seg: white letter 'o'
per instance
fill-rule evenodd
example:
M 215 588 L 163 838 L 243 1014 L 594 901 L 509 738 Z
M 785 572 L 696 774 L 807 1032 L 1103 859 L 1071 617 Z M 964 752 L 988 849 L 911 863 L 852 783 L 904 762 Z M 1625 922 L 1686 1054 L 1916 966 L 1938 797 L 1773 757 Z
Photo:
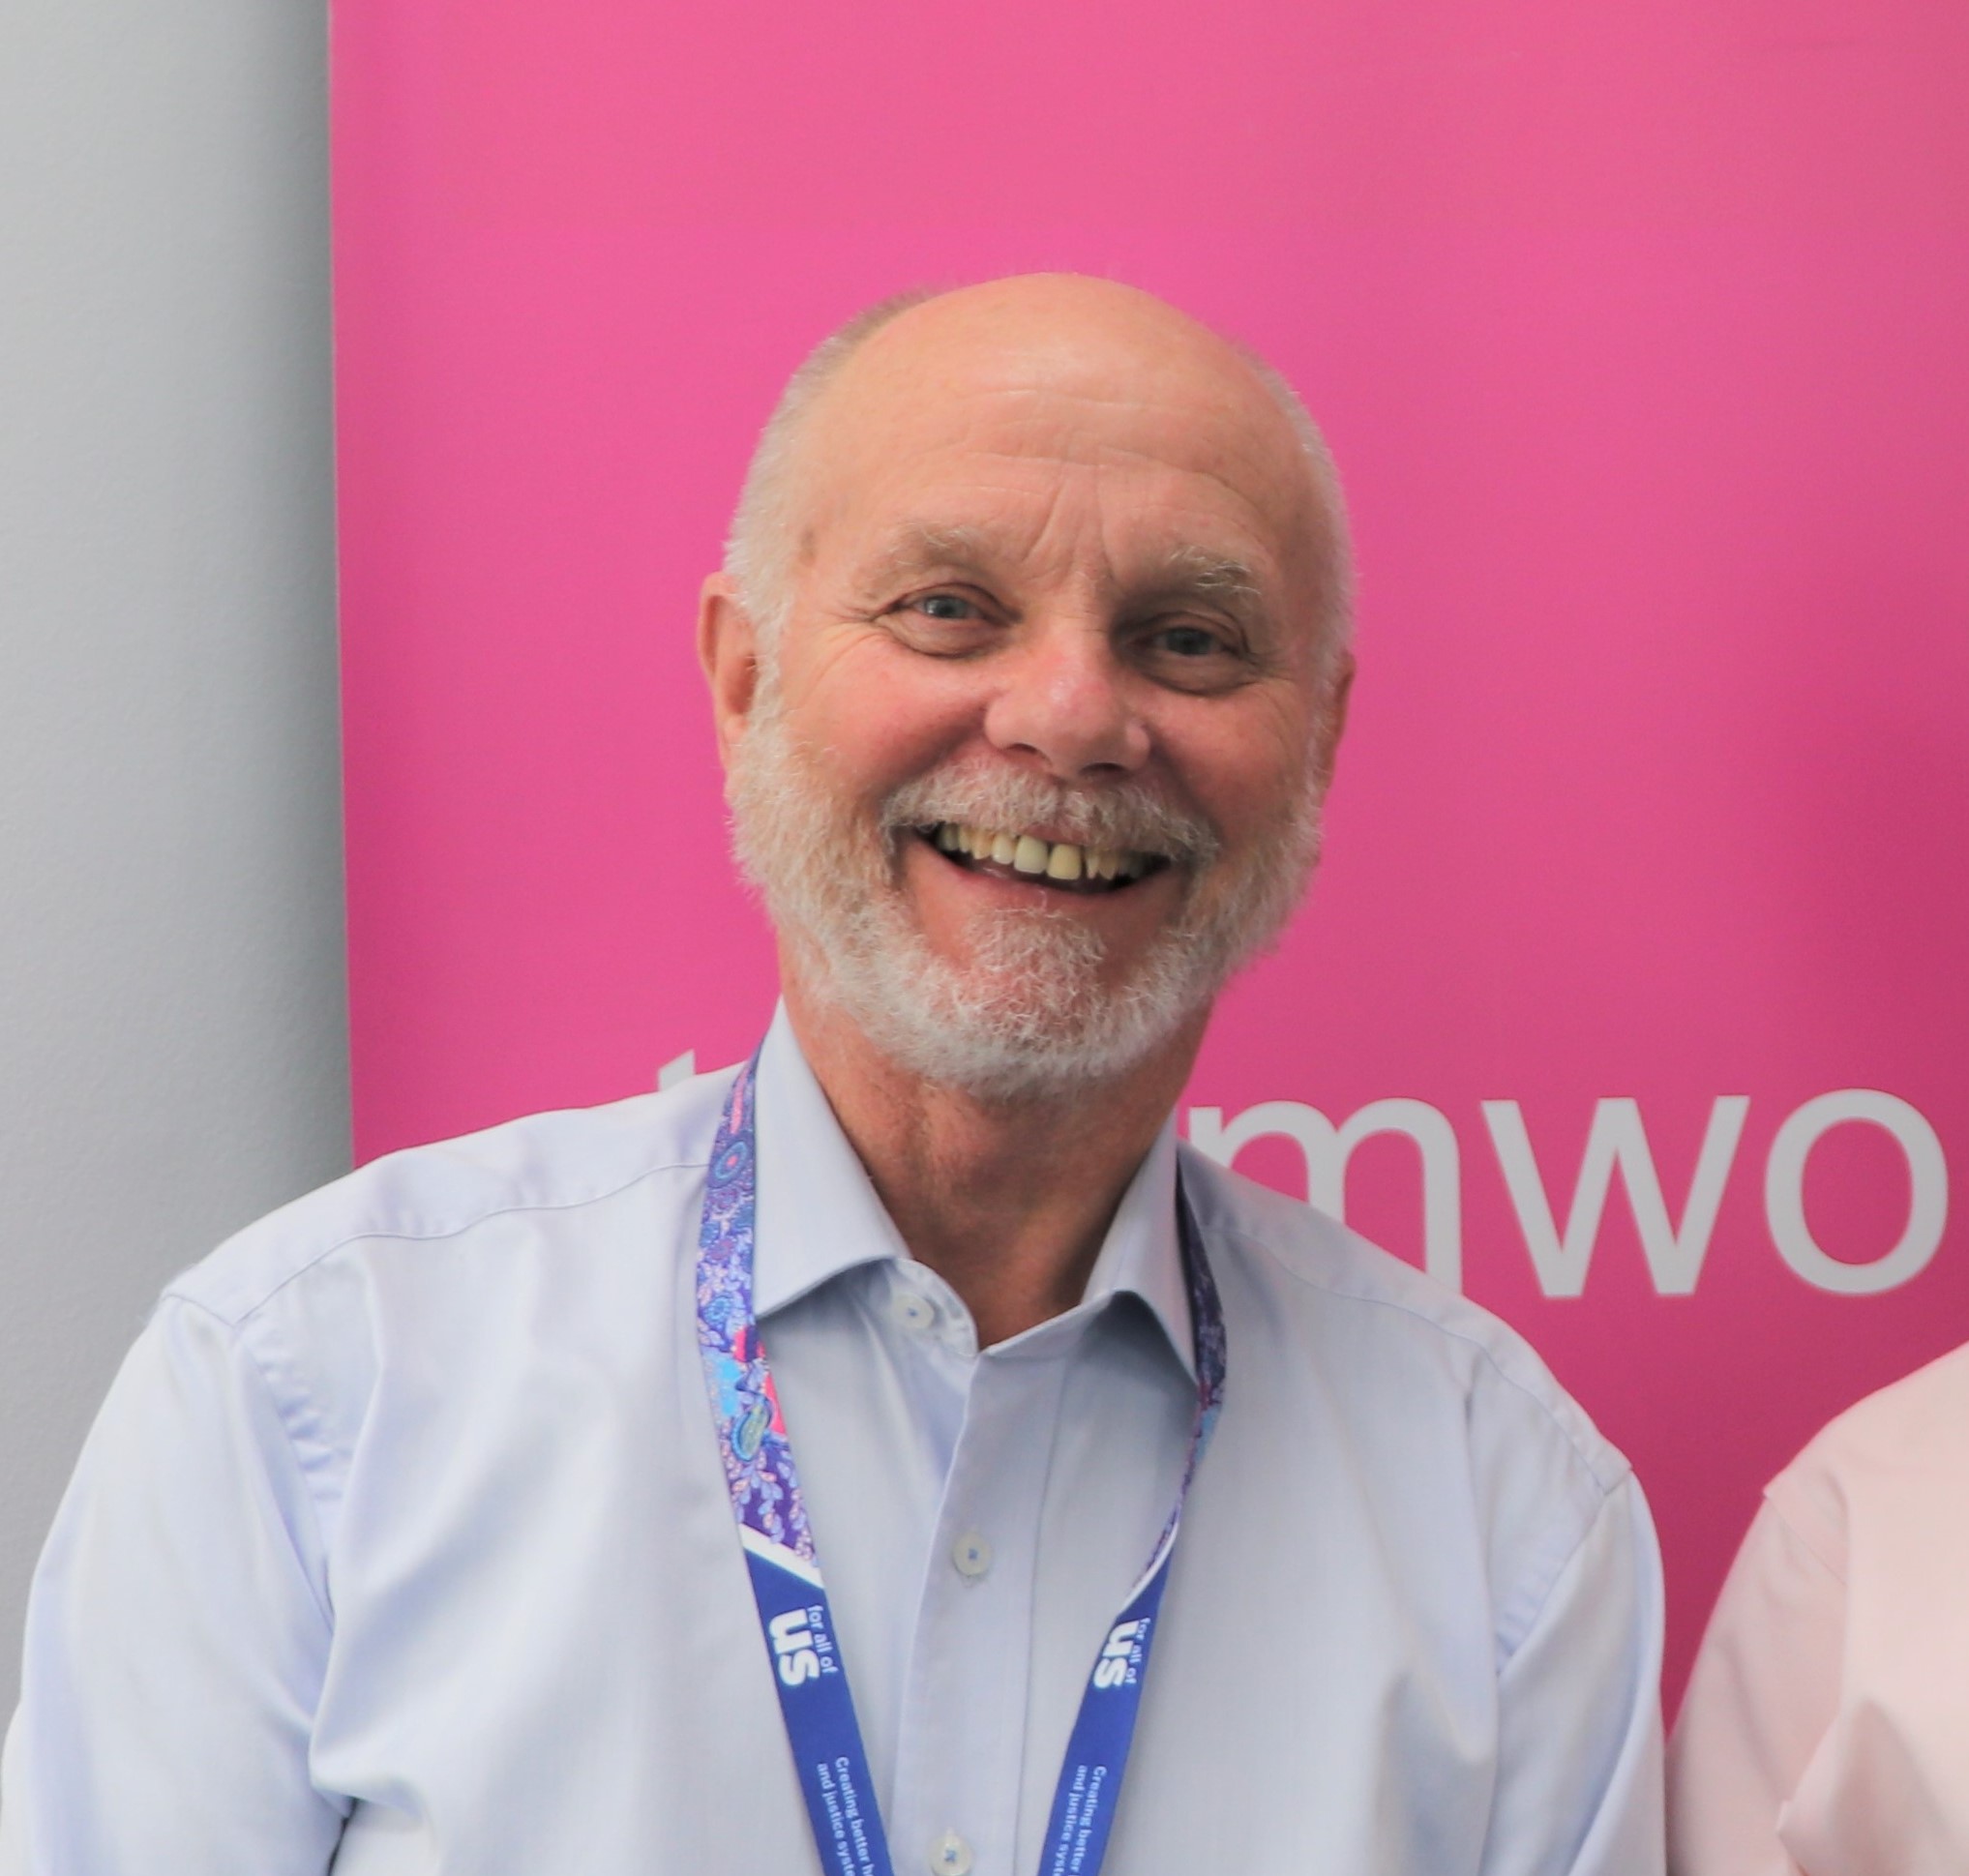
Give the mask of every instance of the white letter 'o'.
M 1942 1145 L 1932 1125 L 1912 1105 L 1887 1092 L 1847 1088 L 1825 1094 L 1804 1104 L 1783 1122 L 1771 1146 L 1764 1182 L 1767 1216 L 1773 1240 L 1787 1265 L 1806 1282 L 1826 1292 L 1853 1295 L 1884 1293 L 1907 1283 L 1929 1264 L 1945 1232 L 1948 1205 L 1948 1170 Z M 1883 1128 L 1897 1143 L 1909 1166 L 1911 1196 L 1908 1219 L 1899 1240 L 1883 1256 L 1865 1265 L 1848 1264 L 1830 1257 L 1814 1240 L 1805 1214 L 1803 1186 L 1806 1159 L 1819 1139 L 1834 1126 L 1863 1121 Z

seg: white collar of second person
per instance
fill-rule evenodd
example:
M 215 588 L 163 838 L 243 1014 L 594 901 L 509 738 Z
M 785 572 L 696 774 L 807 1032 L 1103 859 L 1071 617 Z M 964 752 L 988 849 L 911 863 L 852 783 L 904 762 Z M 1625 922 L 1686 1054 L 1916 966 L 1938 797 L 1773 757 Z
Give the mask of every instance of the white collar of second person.
M 761 1050 L 757 1084 L 759 1167 L 755 1251 L 755 1308 L 761 1322 L 854 1266 L 912 1260 L 804 1057 L 783 1003 L 777 1010 Z M 1096 1304 L 1117 1293 L 1133 1293 L 1149 1307 L 1184 1368 L 1194 1374 L 1190 1314 L 1176 1214 L 1177 1152 L 1172 1116 L 1124 1194 L 1089 1281 L 1086 1301 Z

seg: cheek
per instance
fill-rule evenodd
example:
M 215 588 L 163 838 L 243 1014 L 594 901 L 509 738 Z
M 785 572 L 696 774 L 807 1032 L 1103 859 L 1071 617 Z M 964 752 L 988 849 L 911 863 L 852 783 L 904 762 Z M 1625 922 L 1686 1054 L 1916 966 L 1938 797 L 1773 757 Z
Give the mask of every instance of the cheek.
M 1237 842 L 1257 829 L 1272 824 L 1297 807 L 1307 771 L 1308 727 L 1304 714 L 1290 706 L 1273 706 L 1222 715 L 1192 729 L 1178 766 L 1199 807 L 1227 839 Z
M 953 668 L 910 655 L 890 643 L 870 642 L 844 647 L 839 655 L 809 670 L 796 696 L 790 671 L 788 714 L 803 739 L 859 794 L 877 797 L 945 760 L 961 748 L 979 718 L 979 708 Z

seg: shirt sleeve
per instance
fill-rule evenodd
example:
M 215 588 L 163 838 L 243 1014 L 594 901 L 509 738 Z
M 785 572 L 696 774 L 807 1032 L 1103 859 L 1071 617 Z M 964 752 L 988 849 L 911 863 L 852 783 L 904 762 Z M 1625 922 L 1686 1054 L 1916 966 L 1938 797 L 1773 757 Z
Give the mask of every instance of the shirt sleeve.
M 1553 1584 L 1532 1627 L 1501 1671 L 1497 1788 L 1482 1863 L 1482 1876 L 1660 1876 L 1663 1867 L 1662 1758 L 1658 1689 L 1663 1616 L 1660 1564 L 1654 1527 L 1638 1483 L 1629 1473 L 1611 1493 Z
M 1672 1866 L 1678 1876 L 1798 1876 L 1798 1866 L 1778 1838 L 1780 1816 L 1836 1713 L 1845 1615 L 1844 1586 L 1769 1502 L 1764 1503 L 1737 1556 L 1701 1644 L 1670 1752 Z
M 127 1359 L 92 1430 L 37 1570 L 29 1599 L 21 1698 L 0 1771 L 0 1876 L 321 1876 L 333 1858 L 346 1805 L 313 1787 L 308 1744 L 331 1637 L 317 1529 L 300 1467 L 261 1373 L 231 1328 L 193 1302 L 167 1296 Z

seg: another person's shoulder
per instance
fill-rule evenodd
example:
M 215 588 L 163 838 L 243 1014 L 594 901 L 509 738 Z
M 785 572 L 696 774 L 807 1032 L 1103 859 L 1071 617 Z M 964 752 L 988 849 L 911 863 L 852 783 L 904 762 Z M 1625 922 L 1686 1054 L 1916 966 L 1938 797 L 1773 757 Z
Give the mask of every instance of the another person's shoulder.
M 1962 1481 L 1969 1476 L 1969 1344 L 1965 1344 L 1865 1397 L 1829 1421 L 1767 1486 L 1765 1497 L 1789 1528 L 1835 1574 L 1845 1577 L 1854 1531 L 1870 1527 L 1901 1536 L 1946 1524 L 1956 1546 L 1969 1534 L 1969 1520 L 1962 1515 Z
M 1539 1452 L 1588 1514 L 1631 1474 L 1626 1459 L 1603 1437 L 1521 1335 L 1486 1310 L 1302 1202 L 1288 1199 L 1184 1148 L 1183 1178 L 1207 1239 L 1236 1248 L 1238 1273 L 1268 1321 L 1286 1328 L 1306 1362 L 1373 1404 L 1374 1412 L 1461 1414 L 1473 1448 L 1526 1457 Z
M 165 1298 L 191 1303 L 234 1328 L 320 1267 L 351 1253 L 370 1263 L 414 1258 L 435 1246 L 464 1247 L 492 1239 L 502 1222 L 527 1221 L 536 1231 L 573 1240 L 596 1230 L 607 1208 L 646 1191 L 660 1205 L 701 1181 L 731 1070 L 695 1078 L 671 1089 L 593 1107 L 534 1114 L 462 1137 L 390 1153 L 278 1209 L 242 1230 L 166 1286 Z
M 1922 1466 L 1939 1460 L 1958 1470 L 1969 1447 L 1969 1344 L 1964 1344 L 1860 1400 L 1825 1425 L 1793 1464 L 1830 1470 L 1888 1461 L 1898 1468 Z

